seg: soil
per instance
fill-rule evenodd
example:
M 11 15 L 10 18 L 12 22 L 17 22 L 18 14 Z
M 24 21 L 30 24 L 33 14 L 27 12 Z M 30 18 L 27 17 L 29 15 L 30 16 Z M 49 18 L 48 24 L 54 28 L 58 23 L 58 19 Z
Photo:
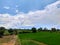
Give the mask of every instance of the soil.
M 16 35 L 12 35 L 10 36 L 5 36 L 2 38 L 0 38 L 0 45 L 21 45 L 22 44 L 18 41 L 19 39 L 18 40 Z M 44 44 L 44 43 L 33 40 L 29 40 L 27 41 L 31 41 L 38 44 L 39 45 L 46 45 L 48 44 Z M 19 44 L 19 43 L 20 43 L 21 44 Z
M 5 37 L 4 38 L 5 41 L 2 42 L 1 45 L 15 45 L 16 41 L 16 35 L 14 35 Z M 8 38 L 9 39 L 8 42 L 4 42 L 7 41 Z M 3 38 L 2 39 L 3 41 Z

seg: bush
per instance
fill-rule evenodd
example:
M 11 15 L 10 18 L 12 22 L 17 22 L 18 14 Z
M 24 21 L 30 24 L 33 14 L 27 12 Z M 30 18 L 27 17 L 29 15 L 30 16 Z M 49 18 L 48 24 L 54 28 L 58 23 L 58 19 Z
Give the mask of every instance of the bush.
M 39 32 L 43 30 L 41 27 L 39 28 L 38 29 Z
M 34 27 L 31 29 L 33 33 L 37 32 L 35 27 Z
M 0 27 L 0 38 L 2 38 L 6 29 L 4 28 L 6 27 Z
M 8 32 L 11 34 L 9 35 L 13 35 L 13 29 L 9 29 Z
M 15 29 L 14 31 L 13 29 L 13 34 L 17 35 L 18 33 L 19 32 Z
M 7 31 L 9 30 L 5 30 L 4 35 L 9 35 L 11 34 Z
M 44 28 L 43 31 L 48 31 L 48 29 L 46 28 Z
M 56 30 L 56 28 L 51 28 L 51 29 L 54 33 Z

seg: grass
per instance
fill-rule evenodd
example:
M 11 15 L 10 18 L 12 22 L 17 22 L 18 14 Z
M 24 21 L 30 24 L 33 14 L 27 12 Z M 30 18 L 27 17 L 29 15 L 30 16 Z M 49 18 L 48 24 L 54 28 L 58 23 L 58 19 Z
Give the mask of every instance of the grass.
M 21 45 L 20 42 L 19 38 L 17 37 L 19 36 L 16 36 L 16 40 L 15 45 Z
M 29 40 L 21 40 L 21 44 L 24 45 L 39 45 Z
M 26 33 L 26 34 L 19 34 L 19 38 L 20 38 L 22 45 L 27 45 L 27 44 L 29 45 L 30 44 L 32 45 L 32 44 L 35 45 L 33 42 L 32 43 L 28 41 L 26 41 L 26 40 L 35 40 L 35 41 L 38 41 L 47 44 L 47 45 L 60 45 L 60 33 L 57 32 L 53 32 L 51 33 L 51 32 Z M 24 41 L 25 40 L 25 41 Z M 36 44 L 37 45 L 37 44 Z

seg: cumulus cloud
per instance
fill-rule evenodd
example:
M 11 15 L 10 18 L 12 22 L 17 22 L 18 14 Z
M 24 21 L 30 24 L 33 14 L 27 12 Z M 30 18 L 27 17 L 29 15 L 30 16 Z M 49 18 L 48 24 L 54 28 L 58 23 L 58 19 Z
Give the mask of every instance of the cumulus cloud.
M 21 26 L 34 26 L 42 24 L 45 25 L 50 25 L 52 27 L 58 27 L 60 24 L 60 20 L 59 22 L 60 16 L 60 8 L 58 8 L 59 3 L 60 5 L 60 0 L 59 0 L 54 3 L 46 6 L 44 10 L 31 11 L 27 13 L 20 12 L 20 13 L 13 16 L 9 14 L 0 14 L 0 26 L 3 26 L 7 28 L 19 28 Z M 16 12 L 18 12 L 17 10 Z

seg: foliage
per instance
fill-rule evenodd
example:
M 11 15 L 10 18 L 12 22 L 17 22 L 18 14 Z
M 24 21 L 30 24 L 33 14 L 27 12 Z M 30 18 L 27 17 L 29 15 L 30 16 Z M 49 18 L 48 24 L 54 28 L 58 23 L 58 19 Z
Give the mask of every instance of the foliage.
M 0 37 L 1 39 L 4 34 L 5 28 L 6 27 L 0 27 Z
M 35 27 L 34 27 L 31 29 L 33 33 L 37 32 Z
M 13 33 L 13 29 L 9 29 L 8 31 L 10 34 L 11 36 Z
M 13 34 L 17 35 L 18 34 L 18 30 L 14 29 L 13 32 Z
M 55 28 L 51 28 L 51 29 L 54 33 L 57 29 Z
M 38 28 L 38 31 L 42 31 L 43 30 L 40 26 L 40 28 Z
M 0 27 L 0 30 L 5 30 L 5 27 Z
M 7 31 L 9 30 L 5 30 L 4 35 L 9 35 L 11 34 Z
M 42 30 L 46 31 L 49 29 L 45 28 Z

